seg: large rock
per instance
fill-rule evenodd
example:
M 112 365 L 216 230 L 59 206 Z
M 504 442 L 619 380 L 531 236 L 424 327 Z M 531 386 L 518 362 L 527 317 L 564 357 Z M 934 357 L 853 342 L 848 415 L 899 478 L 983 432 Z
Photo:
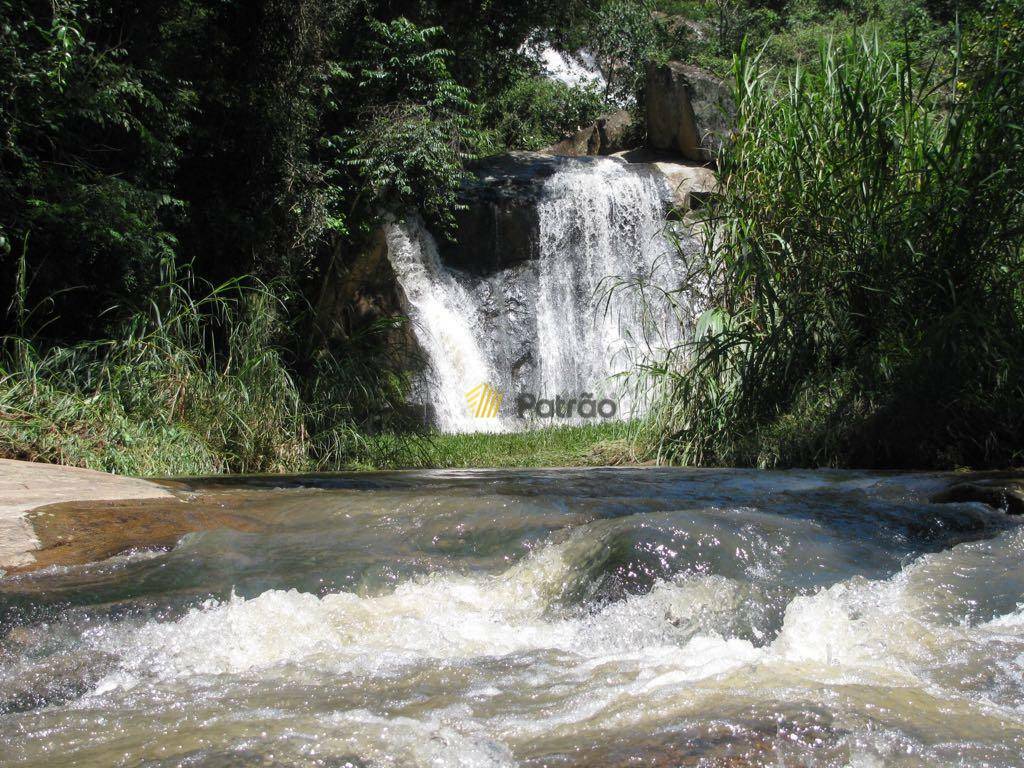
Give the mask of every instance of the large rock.
M 677 215 L 702 207 L 713 196 L 720 192 L 718 177 L 714 170 L 702 164 L 681 162 L 677 155 L 643 149 L 637 149 L 618 153 L 612 156 L 637 166 L 643 165 L 660 175 L 664 180 L 668 194 L 665 199 L 666 205 Z
M 488 274 L 522 262 L 537 259 L 539 231 L 538 205 L 546 180 L 560 169 L 571 163 L 597 162 L 594 158 L 549 155 L 535 152 L 512 152 L 477 161 L 470 169 L 472 174 L 460 193 L 460 209 L 454 212 L 455 226 L 451 238 L 437 237 L 440 254 L 446 264 L 475 274 Z
M 30 511 L 40 507 L 73 501 L 163 499 L 174 500 L 174 496 L 166 488 L 147 481 L 84 469 L 31 462 L 0 459 L 0 569 L 30 567 L 36 558 L 34 553 L 41 545 L 33 525 L 26 515 Z
M 627 110 L 620 110 L 609 115 L 603 116 L 593 123 L 580 129 L 570 136 L 555 144 L 542 150 L 543 154 L 558 156 L 575 157 L 602 155 L 610 155 L 627 149 L 632 134 L 633 118 Z
M 1024 515 L 1024 476 L 999 474 L 993 477 L 981 476 L 956 483 L 931 498 L 932 503 L 951 503 L 978 502 L 1013 515 Z
M 386 228 L 381 226 L 353 253 L 338 253 L 321 286 L 321 291 L 316 306 L 316 331 L 324 342 L 337 341 L 357 336 L 373 327 L 384 328 L 384 343 L 401 366 L 413 369 L 418 365 L 418 353 L 412 328 L 406 323 L 391 322 L 405 315 L 400 289 L 388 255 L 386 236 Z
M 646 105 L 648 145 L 653 150 L 675 152 L 694 162 L 711 163 L 732 131 L 736 114 L 735 104 L 726 83 L 702 69 L 677 62 L 662 64 L 649 62 L 646 71 Z

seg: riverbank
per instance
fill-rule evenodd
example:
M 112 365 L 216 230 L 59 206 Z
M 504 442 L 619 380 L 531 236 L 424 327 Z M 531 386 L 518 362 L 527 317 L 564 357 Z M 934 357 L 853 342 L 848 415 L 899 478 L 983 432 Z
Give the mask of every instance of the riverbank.
M 282 467 L 257 465 L 246 472 L 291 472 L 412 469 L 479 468 L 518 468 L 564 466 L 616 466 L 646 463 L 646 453 L 636 439 L 637 423 L 605 422 L 591 425 L 556 426 L 522 432 L 447 434 L 387 433 L 352 437 L 352 446 L 345 452 L 350 458 L 325 463 L 299 460 Z M 149 444 L 126 444 L 113 458 L 107 441 L 102 450 L 77 450 L 81 445 L 52 445 L 46 453 L 35 453 L 30 442 L 19 443 L 10 438 L 9 444 L 0 441 L 0 460 L 29 459 L 29 463 L 75 466 L 98 471 L 151 476 L 211 475 L 232 471 L 230 461 L 218 456 L 214 446 L 206 446 L 195 452 L 212 457 L 206 461 L 181 461 L 171 450 L 155 451 L 143 457 L 137 454 Z M 288 446 L 280 445 L 277 450 L 283 454 Z
M 586 467 L 646 464 L 646 454 L 636 440 L 637 423 L 606 422 L 591 425 L 555 426 L 521 432 L 444 434 L 434 433 L 422 436 L 389 434 L 367 438 L 366 456 L 374 457 L 370 461 L 350 463 L 342 469 L 421 469 Z

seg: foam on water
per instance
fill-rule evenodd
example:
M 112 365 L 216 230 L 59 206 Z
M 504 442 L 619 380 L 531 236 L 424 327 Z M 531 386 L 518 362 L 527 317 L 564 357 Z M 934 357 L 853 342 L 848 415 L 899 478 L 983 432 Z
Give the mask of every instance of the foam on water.
M 256 674 L 276 666 L 299 663 L 324 670 L 381 673 L 428 660 L 459 660 L 557 652 L 582 669 L 604 664 L 625 665 L 639 675 L 643 669 L 659 669 L 658 675 L 641 681 L 643 691 L 764 665 L 807 681 L 920 688 L 951 695 L 946 667 L 952 657 L 972 652 L 992 654 L 989 674 L 1018 672 L 1024 645 L 1024 618 L 1019 610 L 974 626 L 929 621 L 930 610 L 941 592 L 931 592 L 921 573 L 953 559 L 962 562 L 984 543 L 963 545 L 949 552 L 926 556 L 888 580 L 870 580 L 858 577 L 791 601 L 778 636 L 762 649 L 728 634 L 731 620 L 749 594 L 737 582 L 718 576 L 684 575 L 592 612 L 569 611 L 558 604 L 563 590 L 571 581 L 578 540 L 545 547 L 498 576 L 436 575 L 404 583 L 389 594 L 366 597 L 339 592 L 319 597 L 304 592 L 272 590 L 249 600 L 237 596 L 223 603 L 210 601 L 175 622 L 152 621 L 140 627 L 99 634 L 98 646 L 123 658 L 123 670 L 99 687 L 126 681 L 123 675 L 170 677 L 203 674 Z M 1024 702 L 1019 679 L 1006 704 L 1018 710 Z M 1023 533 L 1007 534 L 1009 547 L 1021 547 Z M 990 702 L 992 690 L 969 694 L 979 702 Z
M 273 589 L 204 602 L 170 616 L 100 611 L 84 628 L 68 620 L 25 629 L 21 665 L 1 668 L 37 686 L 43 673 L 62 679 L 86 669 L 73 695 L 11 715 L 0 728 L 0 740 L 13 749 L 11 765 L 45 765 L 57 749 L 84 765 L 107 765 L 122 755 L 145 756 L 155 765 L 217 765 L 243 761 L 316 766 L 345 764 L 399 766 L 608 765 L 664 761 L 674 766 L 727 764 L 845 766 L 1020 766 L 1024 736 L 1024 528 L 994 526 L 990 537 L 907 558 L 903 567 L 868 578 L 850 564 L 842 576 L 802 590 L 787 584 L 788 574 L 804 567 L 824 536 L 843 563 L 858 549 L 833 517 L 772 516 L 763 509 L 741 506 L 722 510 L 635 512 L 576 523 L 501 570 L 444 567 L 371 592 Z M 638 569 L 651 551 L 685 565 L 652 583 L 639 579 L 622 593 L 580 589 L 614 571 Z M 736 617 L 765 615 L 764 604 L 781 600 L 777 617 L 758 635 Z M 821 489 L 778 492 L 775 484 L 766 498 L 811 498 L 831 502 Z M 694 550 L 713 549 L 735 561 L 683 557 L 683 544 Z M 848 517 L 869 491 L 857 485 L 838 517 Z M 694 533 L 673 552 L 664 551 L 665 534 Z M 60 666 L 39 666 L 55 646 Z
M 594 613 L 568 617 L 554 605 L 571 576 L 572 564 L 564 556 L 569 545 L 549 545 L 498 577 L 431 576 L 407 582 L 385 596 L 363 597 L 350 593 L 334 593 L 319 597 L 304 592 L 272 590 L 250 600 L 235 596 L 225 602 L 209 601 L 175 622 L 152 621 L 139 628 L 100 632 L 94 640 L 98 649 L 121 656 L 126 667 L 101 685 L 125 684 L 124 669 L 138 676 L 174 677 L 201 674 L 257 674 L 271 667 L 299 662 L 326 670 L 376 672 L 426 660 L 454 660 L 556 651 L 576 656 L 580 662 L 673 657 L 687 674 L 697 677 L 725 669 L 750 658 L 751 645 L 744 641 L 729 641 L 718 647 L 716 639 L 698 638 L 693 649 L 683 644 L 688 638 L 727 623 L 738 606 L 739 586 L 721 577 L 683 577 L 674 582 L 660 582 L 648 594 L 633 596 Z M 718 648 L 714 665 L 708 661 Z M 698 659 L 689 657 L 699 647 Z

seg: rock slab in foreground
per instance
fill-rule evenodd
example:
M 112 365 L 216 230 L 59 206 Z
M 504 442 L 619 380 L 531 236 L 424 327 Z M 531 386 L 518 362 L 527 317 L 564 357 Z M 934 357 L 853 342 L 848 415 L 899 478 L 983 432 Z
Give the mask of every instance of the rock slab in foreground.
M 21 567 L 32 563 L 34 559 L 32 552 L 40 547 L 40 542 L 27 518 L 27 513 L 40 507 L 70 501 L 108 501 L 142 499 L 175 498 L 169 491 L 154 483 L 138 479 L 118 476 L 90 470 L 39 463 L 0 459 L 0 568 Z

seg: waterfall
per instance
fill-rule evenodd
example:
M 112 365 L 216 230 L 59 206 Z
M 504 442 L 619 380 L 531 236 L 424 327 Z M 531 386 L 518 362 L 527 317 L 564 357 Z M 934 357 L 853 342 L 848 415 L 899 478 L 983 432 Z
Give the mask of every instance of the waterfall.
M 431 369 L 426 384 L 429 404 L 434 407 L 436 427 L 447 432 L 499 431 L 502 423 L 496 418 L 477 420 L 467 409 L 463 394 L 479 383 L 496 380 L 497 376 L 476 336 L 478 302 L 471 292 L 458 283 L 451 272 L 442 266 L 433 237 L 416 219 L 389 225 L 387 235 L 389 257 L 405 296 L 417 339 L 425 354 Z
M 446 432 L 513 430 L 530 425 L 516 413 L 516 399 L 521 392 L 541 398 L 610 398 L 617 403 L 617 418 L 642 417 L 648 403 L 622 377 L 639 363 L 659 356 L 685 339 L 689 323 L 674 311 L 664 292 L 677 290 L 684 279 L 685 258 L 666 232 L 664 179 L 639 167 L 611 159 L 568 163 L 544 180 L 536 201 L 537 250 L 529 260 L 480 276 L 444 265 L 433 237 L 417 219 L 391 223 L 388 234 L 389 256 L 402 289 L 415 335 L 429 362 L 420 397 L 433 409 L 435 426 Z M 497 418 L 478 418 L 471 413 L 465 394 L 481 383 L 488 383 L 506 397 Z M 554 423 L 588 422 L 579 417 L 555 418 Z

